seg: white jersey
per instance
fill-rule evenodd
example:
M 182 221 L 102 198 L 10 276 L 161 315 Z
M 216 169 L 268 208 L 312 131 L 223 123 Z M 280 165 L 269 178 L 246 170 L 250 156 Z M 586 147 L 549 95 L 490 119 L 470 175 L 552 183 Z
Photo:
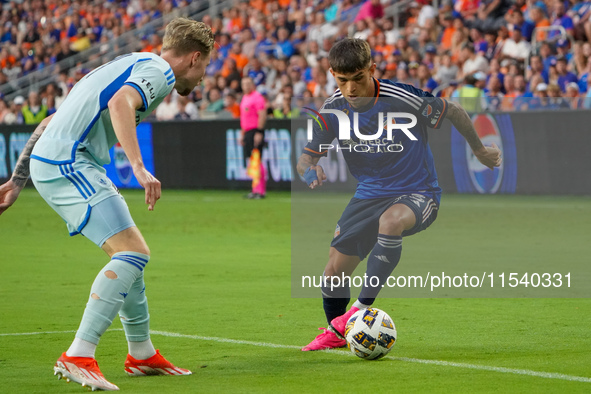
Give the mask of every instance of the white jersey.
M 31 158 L 48 163 L 60 165 L 74 163 L 76 151 L 81 149 L 89 152 L 100 165 L 110 163 L 109 150 L 117 141 L 109 113 L 108 102 L 123 85 L 131 86 L 139 92 L 143 101 L 142 107 L 136 111 L 136 125 L 153 111 L 164 98 L 174 87 L 175 77 L 169 64 L 159 56 L 151 53 L 131 53 L 119 57 L 92 71 L 80 80 L 74 87 L 53 117 L 50 123 L 35 146 Z

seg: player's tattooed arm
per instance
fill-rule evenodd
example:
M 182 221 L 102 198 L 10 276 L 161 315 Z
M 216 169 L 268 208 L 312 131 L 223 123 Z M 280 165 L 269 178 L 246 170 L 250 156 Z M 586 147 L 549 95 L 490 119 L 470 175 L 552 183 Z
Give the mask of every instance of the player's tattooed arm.
M 321 165 L 317 165 L 321 157 L 314 157 L 310 155 L 303 153 L 300 157 L 298 161 L 297 168 L 298 173 L 302 176 L 310 188 L 313 189 L 319 186 L 322 186 L 323 183 L 327 178 Z
M 493 143 L 491 147 L 487 147 L 483 145 L 475 129 L 471 119 L 467 112 L 462 108 L 460 104 L 456 102 L 447 100 L 446 102 L 449 106 L 447 113 L 447 117 L 465 139 L 480 162 L 491 169 L 496 166 L 498 167 L 502 161 L 500 149 Z
M 30 158 L 31 152 L 45 128 L 45 126 L 39 126 L 31 136 L 24 148 L 17 162 L 11 178 L 15 185 L 21 188 L 25 186 L 30 174 L 29 168 Z
M 30 173 L 29 166 L 31 153 L 38 140 L 44 131 L 52 116 L 50 116 L 42 121 L 36 129 L 26 144 L 17 162 L 13 173 L 10 180 L 0 186 L 0 215 L 14 204 L 27 181 Z
M 463 109 L 459 103 L 452 101 L 447 101 L 449 108 L 447 113 L 447 117 L 466 140 L 474 152 L 483 149 L 484 147 L 480 139 L 477 134 L 471 119 L 467 112 Z
M 300 175 L 303 176 L 305 172 L 308 168 L 312 166 L 316 166 L 319 161 L 320 157 L 313 157 L 307 154 L 302 154 L 299 159 L 297 165 L 297 170 Z
M 43 133 L 53 115 L 46 118 L 39 124 L 27 142 L 15 166 L 11 179 L 17 187 L 22 189 L 25 185 L 29 177 L 30 173 L 29 166 L 31 153 L 36 143 Z

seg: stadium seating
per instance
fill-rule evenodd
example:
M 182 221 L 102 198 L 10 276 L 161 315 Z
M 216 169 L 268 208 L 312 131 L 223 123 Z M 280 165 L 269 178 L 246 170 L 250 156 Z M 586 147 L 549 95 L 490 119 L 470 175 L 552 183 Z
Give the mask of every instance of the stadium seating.
M 21 122 L 19 102 L 27 103 L 30 90 L 38 92 L 51 113 L 57 109 L 73 85 L 90 70 L 120 54 L 132 51 L 159 52 L 164 25 L 174 16 L 183 15 L 202 20 L 213 28 L 220 49 L 212 57 L 202 89 L 193 93 L 187 102 L 174 106 L 172 118 L 189 119 L 238 116 L 234 104 L 240 100 L 240 78 L 252 76 L 258 89 L 268 98 L 270 116 L 293 116 L 283 105 L 294 96 L 318 98 L 327 97 L 337 88 L 328 70 L 327 53 L 338 38 L 350 36 L 366 39 L 372 45 L 377 77 L 411 84 L 440 96 L 454 97 L 460 95 L 466 84 L 480 89 L 488 110 L 533 110 L 550 107 L 545 104 L 549 93 L 558 100 L 551 107 L 586 108 L 591 101 L 587 89 L 591 50 L 591 24 L 585 21 L 589 3 L 578 3 L 568 9 L 561 3 L 501 0 L 496 9 L 485 15 L 480 0 L 447 0 L 442 2 L 377 0 L 306 1 L 266 0 L 208 2 L 184 0 L 91 2 L 51 0 L 5 3 L 0 19 L 0 96 L 6 101 L 0 110 L 0 122 Z M 211 89 L 218 91 L 228 108 L 214 113 L 208 111 Z M 525 84 L 510 84 L 514 76 L 526 80 Z M 178 103 L 177 95 L 173 92 L 172 103 Z

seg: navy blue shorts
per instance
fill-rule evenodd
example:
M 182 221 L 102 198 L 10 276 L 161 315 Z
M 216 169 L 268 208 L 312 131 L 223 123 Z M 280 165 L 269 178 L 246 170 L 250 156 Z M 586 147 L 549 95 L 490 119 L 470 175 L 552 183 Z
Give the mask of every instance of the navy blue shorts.
M 402 237 L 409 236 L 426 229 L 435 221 L 439 207 L 437 201 L 433 198 L 422 194 L 415 193 L 406 195 L 377 199 L 360 199 L 353 197 L 345 209 L 337 224 L 334 237 L 330 245 L 335 248 L 341 253 L 352 256 L 357 255 L 362 261 L 372 249 L 377 240 L 380 216 L 394 204 L 403 204 L 409 207 L 415 213 L 416 223 L 414 227 L 403 232 Z

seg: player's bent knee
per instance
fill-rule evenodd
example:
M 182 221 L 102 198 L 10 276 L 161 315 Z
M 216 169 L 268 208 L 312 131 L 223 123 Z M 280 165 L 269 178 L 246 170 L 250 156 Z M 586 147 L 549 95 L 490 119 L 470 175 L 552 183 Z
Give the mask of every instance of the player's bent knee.
M 131 227 L 120 232 L 114 235 L 105 242 L 102 247 L 105 252 L 110 256 L 116 253 L 127 251 L 139 253 L 149 256 L 150 254 L 150 250 L 139 230 L 137 227 Z
M 326 266 L 324 272 L 324 276 L 328 277 L 335 276 L 340 276 L 343 272 L 343 270 L 335 266 Z
M 386 217 L 382 216 L 379 222 L 379 232 L 383 234 L 394 235 L 401 235 L 405 228 L 404 222 L 401 217 L 397 216 L 390 215 Z
M 414 212 L 407 206 L 402 204 L 398 204 L 393 206 L 381 215 L 379 222 L 379 232 L 383 234 L 398 236 L 402 234 L 405 230 L 412 228 L 415 225 L 416 219 Z

